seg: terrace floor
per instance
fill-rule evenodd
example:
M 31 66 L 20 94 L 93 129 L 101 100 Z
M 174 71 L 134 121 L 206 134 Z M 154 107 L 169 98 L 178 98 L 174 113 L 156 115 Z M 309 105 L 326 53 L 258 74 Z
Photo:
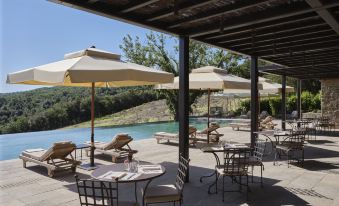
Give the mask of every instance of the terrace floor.
M 245 193 L 225 193 L 225 203 L 221 199 L 221 193 L 208 195 L 207 191 L 208 186 L 214 179 L 205 179 L 204 183 L 199 183 L 200 176 L 213 171 L 215 160 L 211 154 L 202 153 L 199 148 L 190 148 L 191 167 L 190 172 L 190 182 L 185 185 L 184 196 L 184 205 L 190 206 L 223 205 L 339 205 L 339 135 L 318 136 L 317 141 L 307 143 L 305 150 L 305 163 L 303 169 L 298 165 L 292 165 L 289 169 L 285 160 L 279 162 L 278 166 L 273 166 L 272 156 L 265 157 L 264 185 L 262 189 L 259 184 L 251 184 L 251 191 L 247 202 Z M 53 178 L 48 178 L 46 169 L 29 163 L 27 169 L 23 168 L 20 159 L 0 161 L 0 205 L 14 206 L 29 205 L 79 205 L 73 174 L 69 173 L 60 174 Z M 162 183 L 173 183 L 176 174 L 178 154 L 178 144 L 157 144 L 155 139 L 147 139 L 133 142 L 131 146 L 139 151 L 136 158 L 146 161 L 163 164 L 166 168 L 166 174 L 154 180 L 151 184 Z M 220 132 L 225 134 L 224 139 L 244 143 L 249 142 L 249 131 L 233 131 L 229 128 L 221 128 Z M 120 200 L 129 199 L 134 200 L 134 189 L 133 184 L 125 184 L 120 187 Z M 110 164 L 110 158 L 98 155 L 96 161 L 101 164 Z M 90 172 L 78 169 L 79 177 L 90 178 Z M 255 175 L 259 175 L 259 168 L 255 168 Z M 227 187 L 233 187 L 228 180 Z M 200 144 L 196 147 L 204 146 Z M 140 189 L 143 184 L 139 184 Z

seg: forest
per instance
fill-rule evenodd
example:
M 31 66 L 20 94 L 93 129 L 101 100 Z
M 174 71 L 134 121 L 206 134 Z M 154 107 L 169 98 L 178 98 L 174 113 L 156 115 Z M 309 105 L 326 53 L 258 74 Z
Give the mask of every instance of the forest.
M 0 94 L 0 134 L 56 129 L 90 120 L 90 88 L 60 87 L 53 87 L 51 88 L 42 88 L 30 91 L 5 94 Z M 96 88 L 95 109 L 95 116 L 99 117 L 133 107 L 151 101 L 157 100 L 159 96 L 155 91 L 143 88 L 121 88 L 117 89 L 109 88 Z

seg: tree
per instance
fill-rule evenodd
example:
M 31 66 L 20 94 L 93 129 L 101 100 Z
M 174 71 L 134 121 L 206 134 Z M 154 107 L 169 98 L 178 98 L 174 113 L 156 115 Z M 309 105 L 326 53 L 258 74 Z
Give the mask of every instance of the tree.
M 160 69 L 164 71 L 172 73 L 176 76 L 178 76 L 178 46 L 170 46 L 170 43 L 177 45 L 177 39 L 163 34 L 159 34 L 151 32 L 151 33 L 146 34 L 146 40 L 143 44 L 139 37 L 132 38 L 129 34 L 123 38 L 123 42 L 120 46 L 124 54 L 124 56 L 128 61 L 146 66 Z M 225 69 L 233 73 L 234 68 L 241 67 L 243 60 L 241 56 L 232 54 L 223 50 L 210 47 L 210 46 L 191 40 L 189 46 L 189 68 L 190 70 L 204 66 L 210 65 Z M 177 111 L 178 111 L 178 90 L 161 90 L 157 92 L 166 99 L 166 103 L 173 116 L 176 121 L 178 117 Z M 205 91 L 190 91 L 190 101 L 189 102 L 190 106 L 196 101 L 198 97 L 202 95 Z

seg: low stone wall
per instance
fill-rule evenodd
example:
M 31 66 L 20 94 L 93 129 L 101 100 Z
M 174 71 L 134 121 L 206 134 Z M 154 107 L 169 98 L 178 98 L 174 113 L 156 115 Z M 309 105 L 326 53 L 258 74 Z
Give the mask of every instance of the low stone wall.
M 336 126 L 336 128 L 339 128 L 339 79 L 328 79 L 326 80 L 321 80 L 321 87 L 322 95 L 321 102 L 322 114 L 329 117 L 333 120 L 335 120 Z

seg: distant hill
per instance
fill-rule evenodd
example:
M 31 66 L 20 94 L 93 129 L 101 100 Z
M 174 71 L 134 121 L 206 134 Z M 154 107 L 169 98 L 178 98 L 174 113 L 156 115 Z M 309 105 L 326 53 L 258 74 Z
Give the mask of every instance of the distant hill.
M 98 127 L 114 126 L 123 125 L 143 123 L 150 122 L 169 121 L 173 120 L 173 116 L 170 112 L 166 104 L 166 100 L 159 100 L 150 102 L 128 109 L 109 115 L 95 119 L 95 126 Z M 76 124 L 66 128 L 86 128 L 90 127 L 90 120 L 82 123 Z
M 62 87 L 52 87 L 50 88 L 42 88 L 29 91 L 4 94 L 0 94 L 0 134 L 11 133 L 46 130 L 60 128 L 90 120 L 90 88 Z M 146 88 L 97 88 L 96 92 L 95 107 L 96 105 L 95 114 L 97 118 L 105 115 L 111 114 L 152 101 L 159 99 L 154 90 L 150 90 Z

